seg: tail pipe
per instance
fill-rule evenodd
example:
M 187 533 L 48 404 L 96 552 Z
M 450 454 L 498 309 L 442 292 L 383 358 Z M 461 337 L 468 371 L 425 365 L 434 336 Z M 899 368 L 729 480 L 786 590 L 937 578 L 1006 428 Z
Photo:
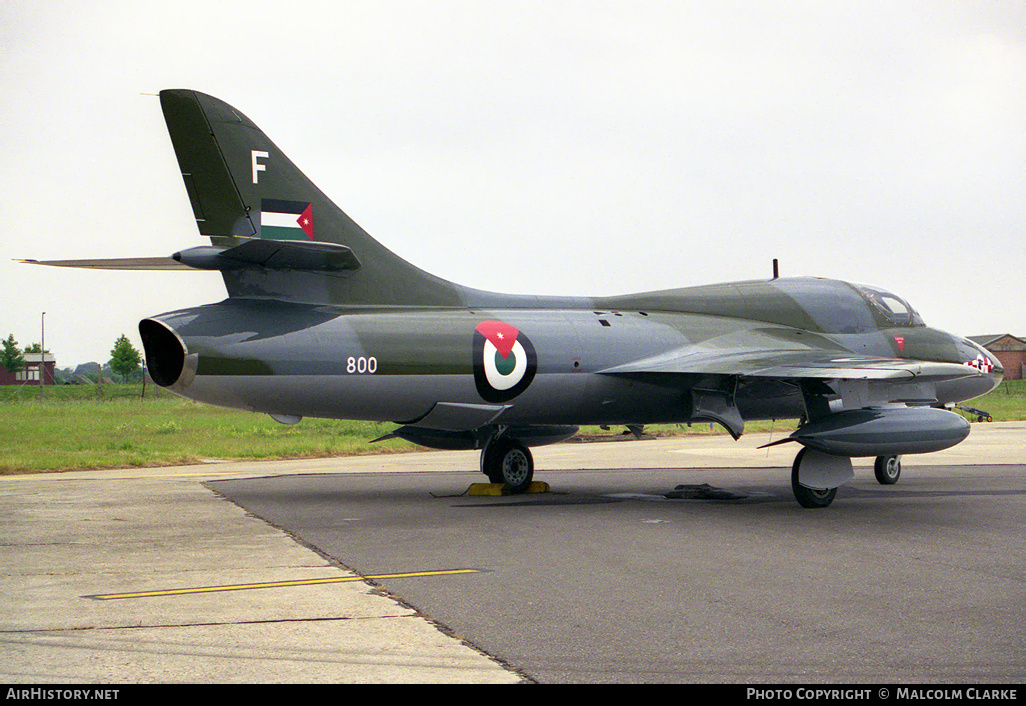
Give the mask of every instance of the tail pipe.
M 190 355 L 184 342 L 168 325 L 157 319 L 147 318 L 140 322 L 139 329 L 144 349 L 148 371 L 154 382 L 163 387 L 181 389 L 191 383 L 195 375 L 197 359 L 195 354 Z

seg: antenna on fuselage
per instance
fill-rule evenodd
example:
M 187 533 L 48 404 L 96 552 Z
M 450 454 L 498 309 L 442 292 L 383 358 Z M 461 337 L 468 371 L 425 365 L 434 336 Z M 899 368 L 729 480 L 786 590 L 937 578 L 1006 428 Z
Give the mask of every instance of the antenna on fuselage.
M 779 276 L 778 259 L 774 258 L 772 262 L 773 268 L 773 275 L 772 279 L 776 279 L 780 277 Z

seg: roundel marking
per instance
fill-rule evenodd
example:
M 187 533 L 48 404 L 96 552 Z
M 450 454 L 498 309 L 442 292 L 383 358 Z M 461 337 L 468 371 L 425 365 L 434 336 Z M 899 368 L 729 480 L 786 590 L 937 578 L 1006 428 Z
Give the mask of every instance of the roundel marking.
M 476 386 L 481 397 L 490 402 L 504 402 L 517 396 L 527 389 L 534 377 L 537 366 L 535 351 L 527 336 L 511 325 L 498 321 L 485 321 L 476 325 L 473 342 L 473 367 Z

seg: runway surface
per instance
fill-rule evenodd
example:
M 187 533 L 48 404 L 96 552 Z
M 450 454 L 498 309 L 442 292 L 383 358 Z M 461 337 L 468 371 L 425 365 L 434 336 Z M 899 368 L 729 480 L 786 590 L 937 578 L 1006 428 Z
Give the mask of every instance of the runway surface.
M 687 437 L 669 440 L 566 444 L 536 450 L 538 477 L 552 486 L 547 494 L 477 498 L 464 492 L 480 479 L 474 453 L 441 453 L 0 478 L 6 532 L 2 590 L 11 597 L 0 616 L 0 675 L 12 682 L 318 681 L 545 682 L 1021 682 L 1026 672 L 1026 576 L 1024 423 L 975 425 L 969 440 L 948 452 L 908 458 L 899 484 L 880 487 L 864 463 L 827 510 L 803 510 L 791 497 L 788 467 L 795 448 L 755 450 L 766 438 Z

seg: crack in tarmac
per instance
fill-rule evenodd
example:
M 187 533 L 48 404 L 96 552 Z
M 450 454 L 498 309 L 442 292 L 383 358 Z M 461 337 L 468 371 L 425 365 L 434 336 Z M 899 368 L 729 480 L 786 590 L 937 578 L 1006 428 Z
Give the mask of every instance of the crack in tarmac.
M 16 630 L 0 630 L 0 635 L 9 635 L 41 633 L 55 633 L 91 630 L 124 630 L 202 627 L 259 624 L 292 623 L 314 622 L 386 620 L 400 618 L 424 618 L 418 614 L 399 614 L 395 615 L 351 617 L 284 618 L 280 619 L 224 621 L 165 624 L 101 626 L 82 626 L 67 628 L 35 628 Z

